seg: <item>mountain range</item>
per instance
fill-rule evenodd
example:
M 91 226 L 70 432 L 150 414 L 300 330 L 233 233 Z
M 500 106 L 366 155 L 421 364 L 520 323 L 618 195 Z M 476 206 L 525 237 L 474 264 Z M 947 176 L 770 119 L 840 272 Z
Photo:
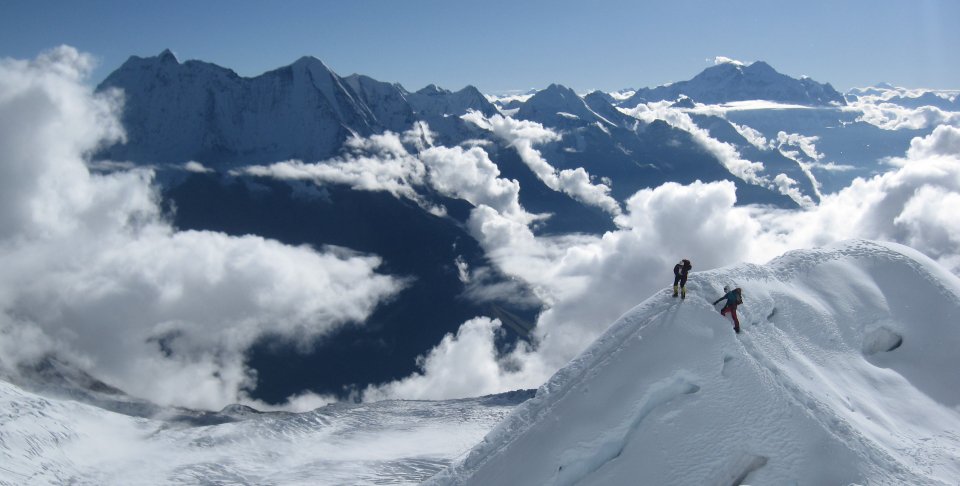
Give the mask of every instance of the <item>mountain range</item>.
M 382 257 L 385 271 L 410 281 L 401 298 L 382 304 L 362 327 L 347 327 L 315 343 L 311 353 L 291 352 L 289 344 L 267 338 L 250 352 L 250 365 L 258 371 L 257 397 L 275 402 L 305 389 L 346 396 L 365 384 L 386 382 L 416 371 L 416 358 L 467 319 L 479 314 L 499 318 L 509 325 L 504 347 L 527 337 L 541 308 L 532 290 L 520 286 L 522 298 L 472 299 L 454 261 L 475 269 L 490 269 L 486 285 L 512 285 L 510 277 L 498 273 L 467 228 L 471 202 L 438 193 L 427 185 L 415 185 L 417 202 L 378 190 L 359 190 L 346 184 L 278 180 L 243 172 L 246 167 L 292 160 L 325 165 L 348 156 L 348 141 L 389 133 L 402 134 L 423 123 L 430 143 L 440 147 L 482 146 L 502 178 L 520 184 L 519 203 L 530 213 L 548 215 L 532 227 L 536 235 L 599 234 L 617 228 L 608 202 L 606 211 L 535 170 L 527 156 L 548 161 L 554 173 L 583 171 L 596 192 L 602 183 L 618 206 L 639 190 L 670 182 L 733 180 L 739 203 L 794 208 L 819 201 L 821 184 L 799 158 L 783 147 L 756 146 L 729 117 L 695 111 L 696 103 L 724 103 L 757 98 L 803 106 L 797 110 L 819 113 L 817 126 L 859 127 L 870 137 L 880 130 L 853 120 L 839 109 L 845 102 L 829 85 L 782 75 L 764 63 L 715 65 L 687 82 L 639 91 L 623 102 L 599 91 L 582 96 L 556 83 L 504 109 L 470 86 L 454 92 L 431 85 L 415 92 L 359 74 L 341 77 L 316 58 L 303 57 L 292 64 L 249 79 L 228 69 L 200 61 L 181 62 L 168 50 L 153 58 L 132 57 L 100 83 L 98 91 L 121 90 L 125 99 L 122 118 L 127 140 L 102 149 L 96 159 L 128 162 L 157 168 L 165 204 L 178 229 L 212 230 L 234 235 L 254 234 L 292 244 L 333 245 Z M 534 156 L 519 141 L 477 124 L 475 119 L 492 120 L 507 113 L 513 121 L 556 136 L 538 143 Z M 677 99 L 675 119 L 647 119 L 626 114 L 632 103 Z M 783 127 L 778 117 L 757 122 L 772 140 Z M 732 173 L 744 158 L 764 165 L 757 174 Z M 200 163 L 204 171 L 184 172 L 187 162 Z M 893 153 L 910 143 L 907 138 L 888 148 Z M 424 207 L 443 207 L 445 215 L 432 214 Z M 865 164 L 849 178 L 872 170 Z M 773 180 L 793 181 L 790 190 Z M 303 369 L 326 370 L 304 377 Z M 382 356 L 377 360 L 364 359 L 373 352 Z
M 252 78 L 203 61 L 180 61 L 168 50 L 155 57 L 132 57 L 95 89 L 83 81 L 91 59 L 66 45 L 28 61 L 0 61 L 0 119 L 0 172 L 4 183 L 0 347 L 0 484 L 414 484 L 431 478 L 432 484 L 746 484 L 948 484 L 959 475 L 955 317 L 960 306 L 956 237 L 948 209 L 958 193 L 956 92 L 930 92 L 880 85 L 839 94 L 827 84 L 784 76 L 762 61 L 748 65 L 723 58 L 693 79 L 659 87 L 582 94 L 558 83 L 509 98 L 430 85 L 417 91 L 357 74 L 342 77 L 311 56 Z M 743 289 L 739 334 L 712 303 L 733 286 Z M 683 299 L 670 296 L 671 267 L 681 256 L 695 262 Z

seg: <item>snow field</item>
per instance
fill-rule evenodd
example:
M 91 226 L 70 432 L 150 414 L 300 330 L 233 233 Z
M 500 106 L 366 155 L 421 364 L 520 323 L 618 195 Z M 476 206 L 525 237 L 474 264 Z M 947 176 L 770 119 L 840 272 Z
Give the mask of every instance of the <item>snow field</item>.
M 444 467 L 459 454 L 466 451 L 515 406 L 513 399 L 493 404 L 483 398 L 437 402 L 415 401 L 388 401 L 359 405 L 333 405 L 304 413 L 250 414 L 245 420 L 209 426 L 192 427 L 160 420 L 134 418 L 73 401 L 43 398 L 0 379 L 0 486 L 57 484 L 92 485 L 234 484 L 329 485 L 418 484 Z
M 596 343 L 543 386 L 535 398 L 520 406 L 461 462 L 434 477 L 429 484 L 724 484 L 953 484 L 960 475 L 960 378 L 955 351 L 960 339 L 960 281 L 916 251 L 897 245 L 852 240 L 826 249 L 793 251 L 763 266 L 745 265 L 691 275 L 686 301 L 671 298 L 668 291 L 660 292 L 626 314 Z M 721 295 L 725 283 L 744 288 L 744 304 L 738 309 L 743 333 L 734 335 L 731 322 L 709 304 Z

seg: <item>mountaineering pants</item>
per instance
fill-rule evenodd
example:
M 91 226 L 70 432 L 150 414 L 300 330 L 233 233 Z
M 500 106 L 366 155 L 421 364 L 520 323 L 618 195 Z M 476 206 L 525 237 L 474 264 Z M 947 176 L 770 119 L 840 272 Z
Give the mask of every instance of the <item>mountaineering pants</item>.
M 726 315 L 729 311 L 734 322 L 734 328 L 739 330 L 739 322 L 736 311 L 736 305 L 727 305 L 720 311 L 722 315 Z
M 680 287 L 685 287 L 685 284 L 687 280 L 687 275 L 686 275 L 679 274 L 675 275 L 674 287 L 675 287 L 679 284 Z

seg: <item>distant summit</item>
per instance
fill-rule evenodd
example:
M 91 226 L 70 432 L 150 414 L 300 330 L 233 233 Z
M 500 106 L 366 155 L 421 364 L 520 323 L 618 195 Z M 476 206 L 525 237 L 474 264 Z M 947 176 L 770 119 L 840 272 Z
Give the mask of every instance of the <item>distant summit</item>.
M 726 60 L 706 69 L 690 80 L 657 87 L 640 89 L 631 97 L 622 102 L 621 106 L 632 107 L 641 103 L 667 100 L 674 101 L 684 95 L 694 102 L 713 104 L 751 100 L 763 100 L 811 106 L 824 106 L 833 104 L 846 105 L 845 98 L 828 83 L 822 84 L 805 77 L 798 79 L 779 73 L 768 64 L 760 61 L 747 65 L 736 61 Z
M 545 89 L 538 92 L 522 105 L 517 113 L 517 118 L 536 121 L 548 126 L 563 125 L 566 120 L 581 120 L 587 122 L 597 121 L 609 125 L 614 125 L 599 115 L 589 107 L 585 100 L 578 95 L 571 89 L 558 84 L 552 84 Z

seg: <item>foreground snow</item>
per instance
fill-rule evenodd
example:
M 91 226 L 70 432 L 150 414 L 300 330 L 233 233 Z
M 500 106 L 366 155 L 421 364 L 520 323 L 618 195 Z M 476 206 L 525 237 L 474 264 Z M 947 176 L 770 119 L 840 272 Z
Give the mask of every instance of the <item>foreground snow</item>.
M 723 484 L 955 484 L 960 475 L 960 362 L 960 280 L 917 252 L 899 245 L 854 241 L 826 249 L 790 252 L 764 266 L 746 265 L 692 275 L 686 302 L 662 293 L 649 298 L 615 323 L 601 339 L 544 385 L 533 399 L 520 406 L 460 462 L 431 479 L 428 484 L 598 484 Z M 739 310 L 743 333 L 735 336 L 731 323 L 710 305 L 728 282 L 743 288 L 745 303 Z
M 362 405 L 333 405 L 305 413 L 259 413 L 239 408 L 230 412 L 236 422 L 197 427 L 169 421 L 134 418 L 70 400 L 49 399 L 0 380 L 0 485 L 47 484 L 74 484 L 78 485 L 239 484 L 315 485 L 418 484 L 475 444 L 526 395 L 521 392 L 502 396 L 440 402 L 414 401 L 388 401 Z

